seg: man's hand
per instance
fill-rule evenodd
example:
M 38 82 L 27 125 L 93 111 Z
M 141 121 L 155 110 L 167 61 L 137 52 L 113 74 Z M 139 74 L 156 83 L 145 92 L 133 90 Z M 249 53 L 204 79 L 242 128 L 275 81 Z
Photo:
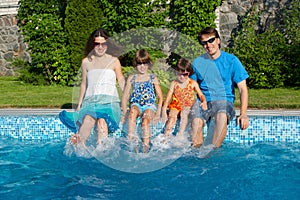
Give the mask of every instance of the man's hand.
M 239 125 L 242 130 L 247 129 L 249 126 L 249 119 L 247 115 L 245 114 L 241 115 L 237 118 L 237 125 Z

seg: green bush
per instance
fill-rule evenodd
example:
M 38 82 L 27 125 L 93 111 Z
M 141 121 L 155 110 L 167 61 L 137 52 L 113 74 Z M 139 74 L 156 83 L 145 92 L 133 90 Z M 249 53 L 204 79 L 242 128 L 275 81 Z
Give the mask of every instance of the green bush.
M 99 1 L 93 0 L 69 0 L 66 10 L 65 26 L 65 30 L 67 35 L 68 40 L 67 44 L 70 51 L 71 57 L 71 71 L 77 72 L 80 67 L 82 60 L 84 56 L 84 49 L 87 42 L 88 38 L 93 31 L 100 28 L 102 25 L 103 18 L 103 14 L 101 5 Z
M 166 0 L 155 0 L 151 1 L 147 0 L 135 1 L 137 0 L 102 0 L 101 2 L 103 9 L 105 20 L 103 24 L 103 28 L 107 29 L 111 34 L 116 35 L 115 34 L 124 32 L 132 29 L 136 29 L 144 27 L 161 27 L 165 26 L 166 22 L 168 6 L 166 3 Z
M 197 35 L 199 31 L 203 28 L 207 26 L 215 26 L 214 20 L 216 19 L 215 10 L 221 4 L 221 0 L 210 1 L 206 0 L 194 0 L 178 1 L 174 0 L 170 2 L 170 11 L 169 15 L 171 20 L 168 27 L 172 29 L 175 29 L 181 33 L 191 37 L 196 40 Z
M 286 41 L 283 34 L 278 30 L 271 25 L 264 33 L 260 33 L 256 30 L 259 17 L 259 13 L 253 9 L 248 13 L 244 17 L 240 28 L 238 32 L 232 37 L 234 46 L 227 50 L 236 55 L 241 61 L 245 67 L 248 72 L 250 77 L 248 81 L 249 88 L 271 88 L 280 87 L 284 86 L 284 81 L 286 80 L 286 76 L 283 72 L 289 67 L 284 59 L 284 52 L 286 48 Z
M 287 73 L 287 78 L 284 83 L 288 86 L 300 86 L 300 47 L 300 29 L 299 25 L 300 7 L 300 1 L 293 1 L 290 6 L 285 9 L 283 13 L 283 31 L 282 31 L 287 39 L 288 43 L 287 47 L 283 52 L 285 59 L 289 65 L 289 67 L 285 72 L 286 75 Z
M 165 28 L 178 31 L 190 38 L 195 39 L 199 30 L 208 25 L 214 25 L 215 14 L 214 9 L 220 4 L 221 0 L 212 2 L 208 0 L 187 0 L 182 3 L 174 0 L 144 0 L 140 1 L 128 0 L 115 0 L 111 1 L 105 0 L 42 0 L 20 0 L 20 4 L 18 16 L 20 20 L 19 25 L 28 45 L 31 58 L 29 65 L 22 71 L 24 80 L 37 84 L 50 84 L 73 85 L 76 80 L 76 74 L 83 56 L 83 51 L 86 40 L 92 31 L 100 27 L 107 29 L 112 36 L 119 37 L 118 40 L 128 42 L 121 34 L 127 31 L 146 27 Z M 188 42 L 178 44 L 174 43 L 175 47 L 171 49 L 182 56 L 188 56 L 192 59 L 201 52 Z M 138 45 L 133 48 L 137 49 L 150 47 L 155 41 L 160 34 L 154 31 L 144 39 L 144 34 L 140 32 L 134 40 L 137 41 L 146 42 L 146 46 Z M 130 66 L 130 49 L 124 54 L 128 53 L 129 57 L 122 55 L 123 63 Z M 177 37 L 178 41 L 182 39 Z M 161 50 L 160 46 L 157 50 Z
M 21 78 L 27 77 L 29 72 L 32 76 L 32 80 L 28 79 L 23 80 L 29 82 L 36 83 L 36 79 L 38 83 L 47 84 L 60 84 L 65 85 L 68 83 L 68 79 L 71 79 L 69 69 L 69 55 L 65 44 L 66 42 L 66 37 L 62 25 L 62 13 L 64 13 L 64 1 L 60 0 L 39 1 L 29 0 L 21 0 L 18 15 L 20 21 L 19 25 L 22 33 L 24 36 L 24 41 L 28 44 L 28 48 L 31 58 L 30 66 L 27 72 L 23 71 L 25 73 Z M 43 76 L 43 82 L 41 79 Z

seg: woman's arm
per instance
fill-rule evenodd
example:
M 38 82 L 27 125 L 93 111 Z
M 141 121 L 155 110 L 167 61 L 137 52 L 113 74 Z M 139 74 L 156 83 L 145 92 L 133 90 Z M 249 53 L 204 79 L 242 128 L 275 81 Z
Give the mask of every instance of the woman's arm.
M 76 109 L 77 111 L 80 110 L 85 94 L 87 86 L 87 67 L 85 63 L 86 60 L 85 59 L 87 58 L 83 59 L 81 67 L 82 79 L 81 77 L 80 91 L 79 95 L 78 104 Z
M 129 102 L 128 102 L 129 100 L 131 88 L 131 83 L 133 75 L 129 76 L 126 83 L 125 88 L 123 92 L 121 105 L 122 111 L 122 115 L 121 122 L 124 123 L 125 121 L 125 116 L 127 112 L 127 107 Z
M 121 88 L 122 92 L 124 91 L 125 81 L 124 75 L 123 75 L 122 71 L 122 67 L 120 63 L 119 59 L 117 59 L 115 67 L 115 71 L 119 86 Z

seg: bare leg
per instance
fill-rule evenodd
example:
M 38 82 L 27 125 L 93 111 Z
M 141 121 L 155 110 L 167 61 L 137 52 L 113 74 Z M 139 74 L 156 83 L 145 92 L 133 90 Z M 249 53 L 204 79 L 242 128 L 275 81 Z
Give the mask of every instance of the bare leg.
M 176 110 L 171 109 L 169 113 L 168 119 L 165 127 L 165 131 L 164 132 L 165 136 L 170 136 L 172 132 L 174 126 L 177 120 L 178 111 Z
M 97 123 L 98 133 L 97 144 L 100 144 L 101 143 L 101 139 L 103 138 L 107 138 L 108 136 L 108 129 L 106 121 L 102 118 L 98 119 Z
M 95 125 L 95 119 L 92 117 L 88 115 L 86 115 L 83 120 L 82 125 L 80 127 L 79 131 L 80 143 L 84 144 L 85 146 L 86 141 L 88 138 L 94 125 Z
M 227 124 L 227 117 L 226 113 L 221 112 L 217 114 L 215 118 L 216 124 L 213 137 L 213 143 L 215 146 L 217 148 L 221 146 L 226 136 L 228 127 Z
M 146 153 L 148 152 L 150 144 L 150 137 L 151 135 L 150 124 L 152 117 L 153 119 L 154 113 L 151 109 L 149 109 L 144 112 L 142 121 L 143 139 L 143 152 Z
M 132 106 L 130 110 L 128 122 L 128 139 L 133 140 L 136 138 L 136 119 L 139 115 L 140 113 L 139 109 L 135 106 Z
M 204 126 L 204 123 L 202 119 L 198 118 L 194 118 L 192 121 L 192 133 L 191 131 L 192 145 L 194 147 L 200 147 L 203 143 L 203 132 L 202 130 Z
M 188 123 L 188 115 L 190 111 L 190 107 L 185 107 L 187 108 L 182 109 L 180 115 L 180 124 L 178 134 L 178 136 L 184 136 L 184 132 Z

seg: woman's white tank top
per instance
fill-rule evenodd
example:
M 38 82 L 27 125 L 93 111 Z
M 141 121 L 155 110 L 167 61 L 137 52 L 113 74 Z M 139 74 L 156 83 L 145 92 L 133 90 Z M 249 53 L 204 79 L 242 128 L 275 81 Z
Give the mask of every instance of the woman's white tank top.
M 105 95 L 109 95 L 119 97 L 116 85 L 116 75 L 113 69 L 93 69 L 88 71 L 87 76 L 87 82 L 88 84 L 85 96 L 99 95 L 103 94 Z

